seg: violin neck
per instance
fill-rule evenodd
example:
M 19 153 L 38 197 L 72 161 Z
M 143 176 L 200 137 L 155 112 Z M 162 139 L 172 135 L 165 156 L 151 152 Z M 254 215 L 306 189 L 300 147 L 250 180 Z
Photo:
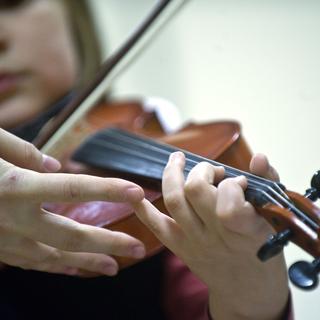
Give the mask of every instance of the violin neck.
M 203 157 L 179 148 L 131 133 L 125 131 L 117 128 L 108 128 L 95 134 L 87 139 L 73 155 L 73 160 L 86 164 L 90 166 L 142 178 L 161 182 L 163 171 L 168 161 L 170 154 L 176 151 L 182 151 L 186 157 L 186 162 L 184 172 L 186 177 L 196 164 L 205 161 L 217 166 L 222 166 L 225 170 L 225 178 L 235 177 L 243 175 L 248 179 L 249 185 L 253 183 L 275 187 L 280 191 L 285 188 L 282 185 L 254 175 L 244 171 L 231 167 L 210 159 Z
M 170 145 L 147 138 L 116 128 L 107 128 L 88 138 L 73 155 L 72 159 L 90 166 L 119 174 L 126 177 L 132 177 L 136 180 L 140 179 L 147 181 L 158 182 L 158 187 L 161 183 L 163 171 L 168 161 L 170 154 L 176 151 L 182 151 L 186 157 L 186 162 L 184 172 L 186 177 L 196 164 L 206 161 L 216 166 L 222 166 L 225 170 L 225 178 L 233 178 L 241 175 L 247 177 L 247 187 L 245 191 L 246 200 L 250 202 L 257 207 L 262 207 L 268 203 L 287 209 L 311 228 L 315 231 L 319 227 L 312 218 L 295 206 L 285 192 L 285 187 L 281 184 L 254 175 L 192 153 Z

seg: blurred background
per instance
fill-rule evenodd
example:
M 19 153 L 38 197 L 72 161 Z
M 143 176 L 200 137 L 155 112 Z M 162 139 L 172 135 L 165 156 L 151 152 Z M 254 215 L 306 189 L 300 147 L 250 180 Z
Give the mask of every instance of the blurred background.
M 320 0 L 271 0 L 267 1 L 245 0 L 194 0 L 189 2 L 115 83 L 114 90 L 116 96 L 155 96 L 164 98 L 174 103 L 181 113 L 183 121 L 206 121 L 222 119 L 234 119 L 241 123 L 244 136 L 254 152 L 264 152 L 281 175 L 281 180 L 288 188 L 303 194 L 310 184 L 310 180 L 314 172 L 320 168 L 319 134 L 320 106 Z M 120 44 L 151 8 L 155 1 L 151 0 L 91 0 L 106 53 L 110 52 Z M 292 288 L 296 319 L 319 320 L 320 287 L 312 292 L 305 292 Z M 288 264 L 300 259 L 312 260 L 295 246 L 291 245 L 285 249 Z

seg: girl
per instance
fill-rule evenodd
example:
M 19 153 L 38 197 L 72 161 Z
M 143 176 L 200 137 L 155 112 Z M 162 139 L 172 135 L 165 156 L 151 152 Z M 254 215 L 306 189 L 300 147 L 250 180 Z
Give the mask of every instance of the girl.
M 119 180 L 111 180 L 109 186 L 117 191 L 111 200 L 130 200 L 141 218 L 171 250 L 181 258 L 189 267 L 167 250 L 112 277 L 98 277 L 90 280 L 67 275 L 81 275 L 82 268 L 110 276 L 117 273 L 117 264 L 108 254 L 144 256 L 144 248 L 139 241 L 125 235 L 76 225 L 69 220 L 59 221 L 59 217 L 50 213 L 44 214 L 52 224 L 37 223 L 41 201 L 66 199 L 57 190 L 69 176 L 54 175 L 46 176 L 14 167 L 18 175 L 9 175 L 11 166 L 5 161 L 1 171 L 1 187 L 16 179 L 32 181 L 36 187 L 21 192 L 21 183 L 10 183 L 9 196 L 6 187 L 0 189 L 1 209 L 2 262 L 26 269 L 7 267 L 1 272 L 1 301 L 2 319 L 74 318 L 143 319 L 233 319 L 287 319 L 288 287 L 284 259 L 281 255 L 262 265 L 255 257 L 256 251 L 271 229 L 244 199 L 245 179 L 228 179 L 220 183 L 217 189 L 211 184 L 223 178 L 222 170 L 202 162 L 192 170 L 186 182 L 183 178 L 184 156 L 179 153 L 172 155 L 164 174 L 163 195 L 172 218 L 166 218 L 144 199 L 140 188 Z M 72 96 L 75 88 L 84 79 L 90 78 L 99 61 L 99 52 L 90 13 L 83 0 L 60 0 L 0 1 L 0 125 L 25 139 L 32 139 L 47 120 L 57 114 Z M 19 150 L 24 148 L 24 143 L 3 132 L 3 141 L 8 144 L 1 156 L 12 163 L 36 171 L 59 168 L 53 159 L 48 160 L 31 147 L 32 158 L 41 159 L 35 166 L 24 160 L 11 146 L 22 144 Z M 272 179 L 278 178 L 264 157 L 256 156 L 252 163 L 252 171 Z M 105 184 L 97 190 L 85 189 L 85 181 L 80 177 L 81 185 L 75 194 L 89 193 L 82 200 L 98 199 Z M 57 227 L 59 222 L 63 231 L 81 230 L 79 244 L 74 237 L 68 239 Z M 13 245 L 8 235 L 14 229 L 21 236 Z M 52 184 L 49 188 L 44 184 L 50 176 Z M 66 258 L 69 250 L 78 252 Z M 124 188 L 129 191 L 120 196 Z M 47 251 L 54 252 L 53 259 Z M 76 263 L 82 259 L 87 262 Z

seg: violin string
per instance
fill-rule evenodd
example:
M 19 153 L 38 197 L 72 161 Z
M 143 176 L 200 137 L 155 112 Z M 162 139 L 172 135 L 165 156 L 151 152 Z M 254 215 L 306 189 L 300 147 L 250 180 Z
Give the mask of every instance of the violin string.
M 109 139 L 111 138 L 120 139 L 122 143 L 130 144 L 131 150 L 133 145 L 144 148 L 150 152 L 150 148 L 157 152 L 157 157 L 161 153 L 168 157 L 173 152 L 179 150 L 184 152 L 186 156 L 186 162 L 185 171 L 188 172 L 190 171 L 192 167 L 201 161 L 205 161 L 209 162 L 214 165 L 219 166 L 223 166 L 225 169 L 225 175 L 228 179 L 228 177 L 235 177 L 241 175 L 243 175 L 247 177 L 249 185 L 257 183 L 261 187 L 264 189 L 267 187 L 271 192 L 276 192 L 272 187 L 276 186 L 283 194 L 287 197 L 279 186 L 275 183 L 271 181 L 248 173 L 225 165 L 219 163 L 210 159 L 206 159 L 206 158 L 195 155 L 187 151 L 176 148 L 169 145 L 159 143 L 149 139 L 142 138 L 138 136 L 134 136 L 129 133 L 115 129 L 108 129 L 108 135 L 103 137 Z M 159 157 L 153 158 L 147 157 L 145 153 L 136 153 L 135 156 L 139 157 L 143 154 L 143 157 L 154 162 L 159 162 Z M 165 165 L 168 159 L 165 159 L 165 163 L 160 163 Z M 260 183 L 265 182 L 266 184 Z
M 243 174 L 247 179 L 248 183 L 247 189 L 251 197 L 256 191 L 266 201 L 270 202 L 278 206 L 287 208 L 313 229 L 317 229 L 318 225 L 312 219 L 297 208 L 294 205 L 283 191 L 279 184 L 264 178 L 259 177 L 241 170 L 236 169 L 231 167 L 178 148 L 146 138 L 139 136 L 114 128 L 110 128 L 103 132 L 99 132 L 98 137 L 93 139 L 90 143 L 106 148 L 110 148 L 117 151 L 159 164 L 164 168 L 171 153 L 177 151 L 182 151 L 186 156 L 185 173 L 189 173 L 194 166 L 201 161 L 205 161 L 217 166 L 221 166 L 225 168 L 225 177 L 236 177 Z M 133 149 L 133 145 L 137 148 L 142 149 L 143 153 Z M 150 153 L 156 153 L 154 156 Z
M 219 165 L 225 167 L 226 176 L 233 177 L 241 175 L 246 175 L 248 182 L 247 190 L 252 192 L 246 192 L 246 194 L 250 193 L 253 198 L 253 192 L 258 192 L 261 197 L 261 199 L 264 203 L 269 202 L 281 207 L 285 207 L 291 211 L 304 222 L 314 229 L 318 228 L 319 225 L 297 208 L 294 205 L 277 183 L 228 166 L 224 165 L 212 160 L 204 158 L 187 151 L 164 144 L 158 142 L 151 139 L 145 138 L 117 129 L 112 129 L 114 138 L 119 138 L 119 134 L 123 138 L 122 142 L 129 143 L 130 147 L 134 144 L 140 148 L 143 144 L 147 151 L 150 147 L 159 153 L 165 152 L 166 156 L 168 157 L 170 153 L 180 150 L 186 154 L 186 172 L 190 172 L 193 166 L 202 161 L 206 161 L 215 165 Z M 167 160 L 166 158 L 165 165 L 166 164 Z
M 108 147 L 110 149 L 116 150 L 125 154 L 129 154 L 136 157 L 143 158 L 144 160 L 148 160 L 154 163 L 158 163 L 164 168 L 171 152 L 168 152 L 162 149 L 156 150 L 161 152 L 162 154 L 166 156 L 166 159 L 162 160 L 158 157 L 152 156 L 146 153 L 143 154 L 135 150 L 131 148 L 123 147 L 123 139 L 121 139 L 122 144 L 116 143 L 110 141 L 110 136 L 108 136 L 108 141 L 102 140 L 96 140 L 93 142 L 97 145 L 100 145 L 104 147 Z M 259 189 L 261 193 L 266 193 L 266 186 L 258 182 L 259 185 L 255 185 L 257 183 L 249 178 L 248 181 L 248 187 L 253 190 L 259 190 L 256 188 L 260 187 L 262 189 Z M 191 170 L 199 161 L 196 161 L 187 157 L 186 158 L 186 163 L 184 171 L 187 175 Z M 234 177 L 239 176 L 232 172 L 226 172 L 226 177 Z M 282 206 L 279 202 L 273 199 L 273 203 Z M 267 199 L 270 199 L 269 195 Z M 150 148 L 148 151 L 150 152 Z
M 134 136 L 126 132 L 116 129 L 110 129 L 104 133 L 104 140 L 100 141 L 99 144 L 106 147 L 106 142 L 110 146 L 110 139 L 115 139 L 120 140 L 116 145 L 118 149 L 121 148 L 123 152 L 128 153 L 128 152 L 137 157 L 143 158 L 162 165 L 165 166 L 169 157 L 170 153 L 180 150 L 186 154 L 186 162 L 185 171 L 189 173 L 193 166 L 202 161 L 206 161 L 216 166 L 221 166 L 225 168 L 225 176 L 228 178 L 243 175 L 248 179 L 249 184 L 253 184 L 258 183 L 260 187 L 265 188 L 266 186 L 270 188 L 276 185 L 278 188 L 278 185 L 271 181 L 228 166 L 219 163 L 210 159 L 195 155 L 187 151 L 168 145 L 156 142 L 150 139 L 146 139 L 139 136 Z M 133 143 L 137 147 L 142 148 L 147 152 L 140 153 L 135 151 L 132 147 Z M 149 155 L 151 150 L 150 149 L 157 152 L 156 157 L 152 157 Z M 161 154 L 166 156 L 165 162 L 158 159 Z M 119 147 L 124 143 L 130 147 L 128 148 Z M 99 143 L 96 139 L 94 143 Z M 266 184 L 261 183 L 259 180 L 260 180 Z
M 235 168 L 219 163 L 216 161 L 197 155 L 185 150 L 163 143 L 129 133 L 118 129 L 113 128 L 108 130 L 108 135 L 105 137 L 113 137 L 127 143 L 135 144 L 137 146 L 143 147 L 143 146 L 147 149 L 151 148 L 156 151 L 163 153 L 163 151 L 167 151 L 169 154 L 176 151 L 182 151 L 186 156 L 187 164 L 188 166 L 188 161 L 192 163 L 196 164 L 202 161 L 210 162 L 212 164 L 216 166 L 223 166 L 226 170 L 227 178 L 229 174 L 232 177 L 236 176 L 243 175 L 250 179 L 261 182 L 281 190 L 278 191 L 282 192 L 283 196 L 288 197 L 282 190 L 277 183 L 269 180 Z

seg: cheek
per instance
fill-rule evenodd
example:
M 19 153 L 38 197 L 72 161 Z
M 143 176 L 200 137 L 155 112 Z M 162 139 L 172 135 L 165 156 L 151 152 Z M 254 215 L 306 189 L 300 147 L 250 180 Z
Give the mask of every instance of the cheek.
M 49 106 L 73 87 L 77 81 L 79 67 L 78 58 L 78 54 L 74 45 L 68 23 L 63 14 L 63 10 L 58 1 L 35 1 L 32 7 L 27 10 L 19 12 L 19 16 L 8 16 L 0 21 L 1 25 L 7 36 L 8 42 L 8 49 L 1 55 L 0 59 L 1 65 L 5 65 L 10 70 L 12 70 L 21 76 L 16 91 L 7 98 L 0 101 L 0 125 L 4 125 L 8 128 L 14 126 L 35 116 L 44 109 Z
M 32 66 L 32 76 L 34 80 L 34 84 L 40 87 L 35 89 L 47 94 L 49 99 L 52 98 L 56 98 L 62 95 L 69 90 L 74 86 L 77 79 L 77 64 L 75 56 L 66 50 L 63 50 L 58 48 L 46 51 L 44 50 L 42 57 L 37 63 Z
M 28 52 L 19 62 L 23 61 L 23 71 L 26 75 L 19 88 L 15 94 L 10 98 L 0 103 L 0 125 L 9 128 L 13 127 L 31 119 L 48 107 L 61 97 L 74 86 L 77 79 L 77 62 L 73 55 L 71 50 L 60 50 L 63 48 L 58 46 L 52 49 L 38 46 L 39 42 L 36 42 Z
M 68 23 L 64 17 L 60 7 L 54 2 L 36 2 L 32 15 L 31 12 L 25 19 L 29 21 L 29 28 L 25 28 L 23 32 L 17 35 L 21 40 L 16 42 L 17 46 L 25 46 L 24 50 L 25 54 L 24 66 L 26 70 L 31 76 L 31 80 L 29 84 L 29 88 L 33 94 L 40 95 L 47 95 L 48 101 L 50 102 L 58 98 L 71 88 L 75 83 L 77 79 L 78 64 L 77 53 L 71 34 Z M 22 33 L 26 37 L 21 37 Z

